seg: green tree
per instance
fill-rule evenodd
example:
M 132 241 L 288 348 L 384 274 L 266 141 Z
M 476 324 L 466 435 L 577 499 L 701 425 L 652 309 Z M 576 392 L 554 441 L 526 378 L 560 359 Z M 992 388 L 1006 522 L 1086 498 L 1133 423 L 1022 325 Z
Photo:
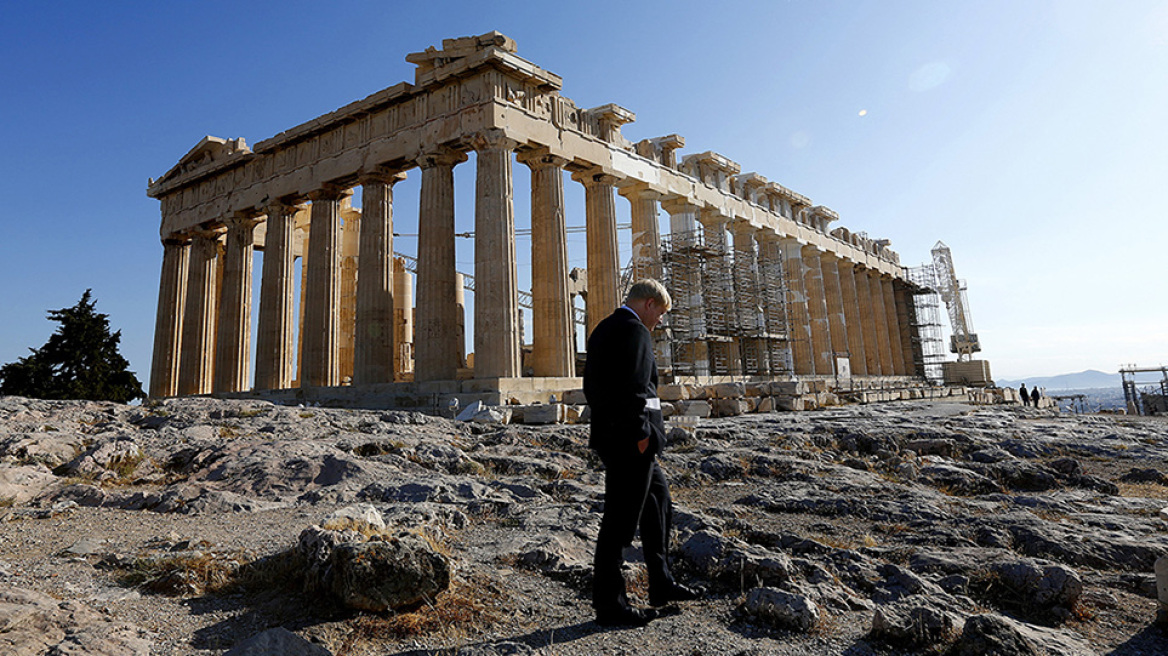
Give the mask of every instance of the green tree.
M 48 318 L 61 324 L 57 330 L 40 349 L 30 349 L 31 355 L 0 367 L 0 393 L 45 399 L 73 399 L 114 401 L 124 403 L 145 396 L 140 382 L 128 368 L 129 362 L 118 352 L 122 331 L 111 333 L 107 314 L 96 313 L 90 290 L 86 290 L 78 304 L 72 307 L 48 312 Z

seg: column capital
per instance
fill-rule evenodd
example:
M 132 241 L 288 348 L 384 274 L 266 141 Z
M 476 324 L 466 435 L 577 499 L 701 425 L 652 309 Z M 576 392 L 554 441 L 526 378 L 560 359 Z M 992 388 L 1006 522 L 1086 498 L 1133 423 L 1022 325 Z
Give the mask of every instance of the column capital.
M 184 246 L 190 244 L 190 239 L 188 235 L 176 234 L 161 239 L 161 242 L 164 247 L 173 246 Z
M 530 149 L 525 149 L 518 152 L 516 157 L 519 162 L 534 170 L 549 168 L 563 168 L 569 163 L 568 159 L 552 153 L 549 148 L 545 147 Z
M 716 227 L 720 225 L 724 227 L 732 221 L 734 217 L 728 216 L 722 213 L 721 209 L 710 206 L 705 206 L 700 208 L 698 215 L 698 221 L 708 227 Z
M 582 184 L 586 187 L 592 187 L 602 185 L 615 185 L 620 179 L 616 176 L 610 174 L 606 172 L 600 167 L 592 167 L 572 173 L 572 179 Z
M 313 202 L 322 201 L 337 201 L 353 194 L 352 190 L 343 186 L 330 184 L 324 184 L 321 188 L 311 192 L 308 195 L 308 199 Z
M 631 201 L 634 200 L 657 200 L 661 198 L 662 194 L 649 188 L 648 184 L 644 182 L 631 179 L 625 179 L 618 183 L 617 192 Z
M 738 217 L 730 217 L 727 227 L 732 234 L 757 234 L 761 229 L 749 221 Z
M 260 223 L 260 217 L 264 215 L 262 211 L 254 208 L 250 208 L 246 210 L 237 211 L 231 216 L 224 219 L 224 222 L 229 232 L 235 230 L 248 230 L 253 228 Z
M 368 170 L 364 170 L 358 173 L 358 183 L 363 186 L 378 183 L 383 183 L 391 186 L 406 179 L 407 175 L 405 171 L 401 171 L 396 169 L 382 166 L 378 166 Z
M 690 213 L 696 213 L 700 207 L 696 202 L 689 198 L 684 196 L 672 195 L 664 195 L 660 200 L 661 207 L 666 210 L 669 214 Z
M 417 156 L 416 161 L 417 165 L 423 169 L 428 169 L 443 166 L 454 166 L 465 161 L 469 158 L 466 153 L 460 150 L 449 147 L 437 147 L 422 152 Z
M 476 151 L 495 150 L 514 150 L 519 144 L 519 142 L 507 136 L 504 130 L 500 128 L 487 128 L 476 133 L 471 136 L 468 141 L 470 146 Z

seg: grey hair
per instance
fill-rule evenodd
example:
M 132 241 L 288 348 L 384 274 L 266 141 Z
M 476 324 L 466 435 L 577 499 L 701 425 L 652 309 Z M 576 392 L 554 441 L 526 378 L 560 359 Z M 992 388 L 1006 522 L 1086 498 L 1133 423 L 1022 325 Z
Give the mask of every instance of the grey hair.
M 663 305 L 666 311 L 670 310 L 672 306 L 672 300 L 668 291 L 662 283 L 654 279 L 642 279 L 633 284 L 629 289 L 625 298 L 626 303 L 633 301 L 645 299 L 652 299 Z

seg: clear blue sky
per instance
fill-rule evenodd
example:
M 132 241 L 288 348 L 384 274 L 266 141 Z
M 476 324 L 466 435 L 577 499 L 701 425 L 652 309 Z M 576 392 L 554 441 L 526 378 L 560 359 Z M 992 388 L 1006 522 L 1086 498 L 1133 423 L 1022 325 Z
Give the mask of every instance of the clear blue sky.
M 44 312 L 74 304 L 88 287 L 123 336 L 123 350 L 144 383 L 148 379 L 160 262 L 158 202 L 145 196 L 146 179 L 161 175 L 206 134 L 256 142 L 414 75 L 404 56 L 450 38 L 497 29 L 517 40 L 520 55 L 564 77 L 564 94 L 586 108 L 615 101 L 638 115 L 623 131 L 632 140 L 677 132 L 687 139 L 686 153 L 714 150 L 839 212 L 843 226 L 891 241 L 906 265 L 924 262 L 937 239 L 951 246 L 959 276 L 967 281 L 973 321 L 996 377 L 1011 378 L 1095 369 L 1114 371 L 1120 363 L 1168 364 L 1168 82 L 1168 2 L 1055 0 L 967 1 L 618 2 L 558 3 L 480 2 L 8 2 L 0 5 L 0 227 L 0 362 L 11 361 L 44 342 L 53 329 Z M 417 205 L 414 175 L 398 193 L 399 230 L 405 231 Z M 582 224 L 583 196 L 569 184 L 569 224 Z M 459 200 L 460 230 L 472 226 L 473 205 Z M 474 178 L 466 164 L 458 170 L 460 190 Z M 523 192 L 516 194 L 519 223 L 526 223 Z M 459 267 L 473 270 L 464 244 Z

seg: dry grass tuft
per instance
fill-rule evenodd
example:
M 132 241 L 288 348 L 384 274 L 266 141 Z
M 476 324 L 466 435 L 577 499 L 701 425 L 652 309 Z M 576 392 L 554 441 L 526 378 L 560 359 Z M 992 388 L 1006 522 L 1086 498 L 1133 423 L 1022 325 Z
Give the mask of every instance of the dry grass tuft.
M 164 558 L 140 558 L 117 579 L 120 584 L 127 587 L 140 587 L 149 592 L 172 596 L 197 595 L 224 590 L 235 583 L 235 575 L 241 566 L 254 560 L 251 555 L 241 552 L 226 554 L 215 554 L 207 552 L 193 552 Z
M 1120 496 L 1131 498 L 1168 499 L 1168 487 L 1158 483 L 1130 483 L 1118 482 Z
M 493 582 L 481 576 L 467 581 L 455 581 L 448 590 L 442 593 L 434 600 L 413 611 L 398 613 L 387 616 L 363 615 L 350 622 L 351 630 L 336 653 L 351 653 L 363 643 L 386 640 L 398 640 L 414 637 L 436 635 L 448 640 L 465 638 L 488 628 L 503 618 L 503 609 L 507 606 L 505 593 Z

